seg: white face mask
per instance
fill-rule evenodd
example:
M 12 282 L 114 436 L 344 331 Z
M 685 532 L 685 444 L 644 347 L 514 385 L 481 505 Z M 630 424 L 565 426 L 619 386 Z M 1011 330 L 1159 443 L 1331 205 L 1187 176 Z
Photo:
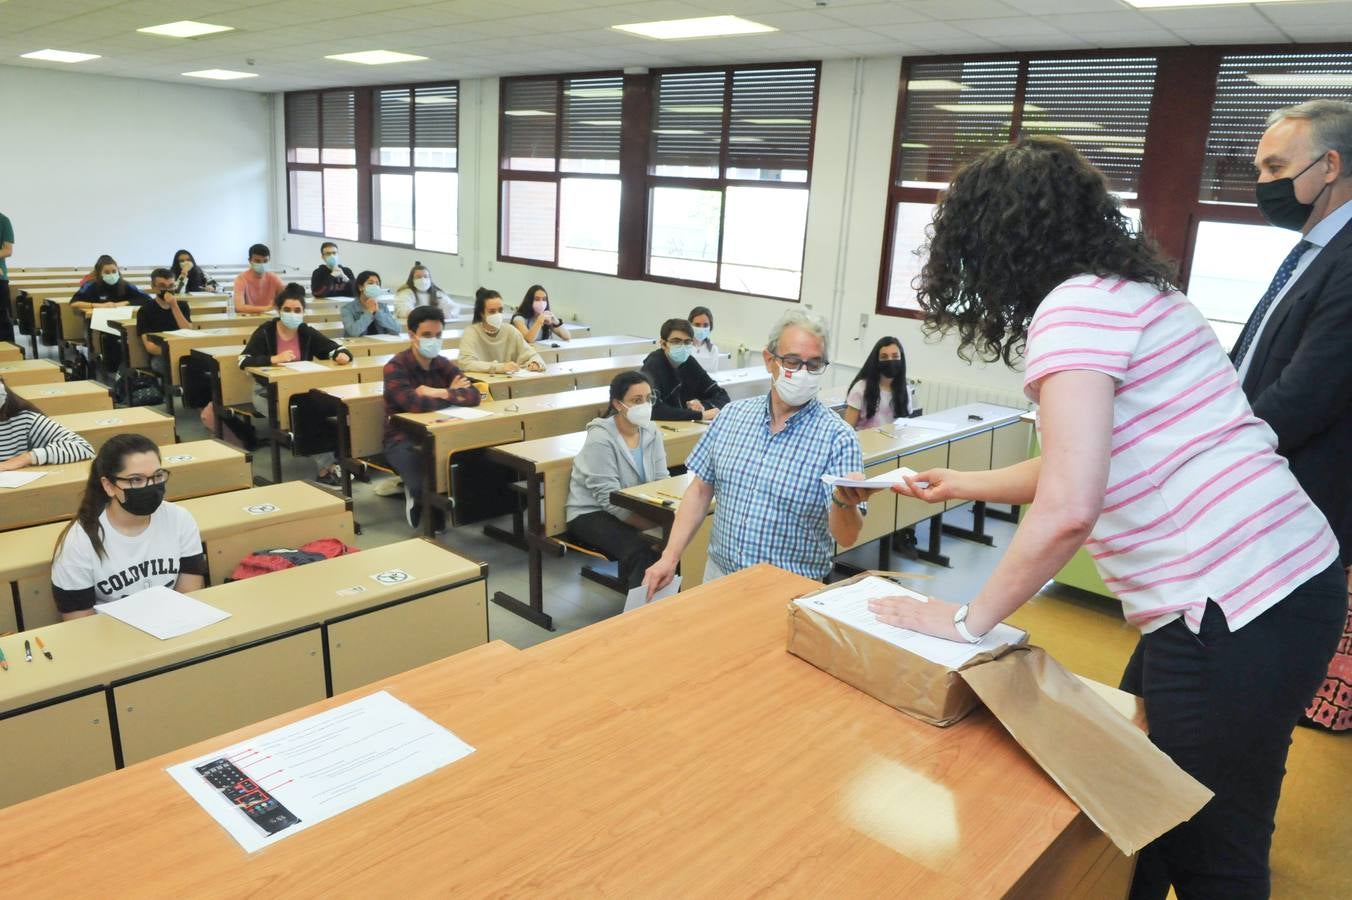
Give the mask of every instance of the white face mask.
M 7 391 L 6 386 L 2 383 L 0 383 L 0 407 L 7 401 Z
M 780 376 L 774 381 L 774 387 L 781 400 L 791 407 L 800 407 L 812 400 L 819 392 L 822 373 L 812 373 L 803 368 L 796 372 L 790 373 L 781 368 Z
M 629 422 L 635 426 L 642 427 L 650 423 L 652 419 L 652 414 L 653 408 L 651 403 L 637 403 L 631 406 L 622 403 L 625 407 L 625 415 Z
M 419 277 L 414 280 L 414 286 L 419 291 L 425 292 L 429 290 L 431 286 L 431 279 L 428 277 Z
M 503 315 L 500 311 L 495 313 L 486 314 L 484 318 L 485 323 L 491 328 L 496 330 L 501 328 L 503 321 Z

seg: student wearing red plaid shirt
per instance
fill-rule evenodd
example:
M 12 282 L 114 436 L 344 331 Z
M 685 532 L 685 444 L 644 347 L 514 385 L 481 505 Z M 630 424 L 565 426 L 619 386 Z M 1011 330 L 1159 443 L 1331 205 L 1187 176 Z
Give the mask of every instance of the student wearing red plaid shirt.
M 450 406 L 478 406 L 481 394 L 455 364 L 441 355 L 444 314 L 439 307 L 421 306 L 410 312 L 407 323 L 411 346 L 393 357 L 383 368 L 385 414 L 384 455 L 405 483 L 406 519 L 411 527 L 417 528 L 422 514 L 421 500 L 424 483 L 424 462 L 416 446 L 393 425 L 392 417 L 398 413 L 435 411 Z

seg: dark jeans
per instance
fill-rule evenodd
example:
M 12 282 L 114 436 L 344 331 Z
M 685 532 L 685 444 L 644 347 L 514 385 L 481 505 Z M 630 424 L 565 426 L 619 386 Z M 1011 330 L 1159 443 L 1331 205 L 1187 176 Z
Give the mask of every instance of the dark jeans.
M 415 504 L 420 506 L 422 502 L 422 492 L 425 481 L 425 460 L 414 442 L 405 440 L 386 443 L 383 448 L 384 456 L 404 482 L 404 489 L 407 497 L 412 497 Z
M 579 542 L 603 553 L 609 558 L 619 562 L 619 576 L 627 590 L 639 586 L 642 582 L 645 570 L 659 559 L 659 553 L 636 529 L 604 510 L 600 510 L 574 518 L 568 524 L 568 532 Z
M 0 341 L 15 342 L 15 332 L 11 310 L 10 287 L 8 279 L 0 279 Z
M 1140 852 L 1131 894 L 1133 900 L 1163 900 L 1171 883 L 1180 900 L 1267 898 L 1270 892 L 1269 854 L 1277 805 L 1292 732 L 1322 680 L 1338 642 L 1347 607 L 1345 575 L 1336 564 L 1233 633 L 1218 606 L 1208 602 L 1198 635 L 1193 635 L 1180 619 L 1141 637 L 1122 678 L 1121 688 L 1144 698 L 1151 740 L 1181 767 L 1216 794 L 1193 819 L 1174 828 Z

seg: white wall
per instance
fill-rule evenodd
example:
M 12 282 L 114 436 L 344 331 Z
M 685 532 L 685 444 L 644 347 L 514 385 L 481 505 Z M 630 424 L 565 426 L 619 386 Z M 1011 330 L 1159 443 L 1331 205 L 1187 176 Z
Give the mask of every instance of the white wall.
M 802 302 L 830 319 L 834 333 L 834 377 L 847 377 L 880 336 L 897 335 L 907 350 L 909 372 L 921 379 L 955 382 L 996 390 L 1019 392 L 1022 377 L 1000 366 L 988 367 L 961 362 L 952 339 L 927 344 L 917 321 L 875 314 L 900 68 L 900 58 L 823 62 L 803 279 Z M 449 255 L 384 246 L 341 243 L 345 264 L 378 270 L 387 284 L 402 281 L 415 257 L 428 264 L 440 286 L 458 295 L 470 295 L 481 283 L 501 291 L 511 304 L 530 283 L 545 283 L 558 310 L 597 326 L 597 333 L 653 334 L 661 321 L 702 304 L 715 312 L 715 339 L 726 350 L 744 343 L 759 350 L 773 321 L 788 307 L 784 301 L 496 261 L 498 90 L 497 79 L 461 81 L 459 255 Z M 274 260 L 309 269 L 318 264 L 321 239 L 287 233 L 284 171 L 276 173 L 276 189 L 280 192 Z M 285 157 L 280 136 L 274 152 L 278 160 Z M 281 112 L 277 110 L 274 132 L 281 136 Z M 868 316 L 868 327 L 860 329 L 860 316 Z
M 23 67 L 0 67 L 6 122 L 0 161 L 0 208 L 12 221 L 16 236 L 12 266 L 92 265 L 99 254 L 110 253 L 124 265 L 168 265 L 177 249 L 185 246 L 203 263 L 242 263 L 249 245 L 274 234 L 272 169 L 277 168 L 270 95 Z

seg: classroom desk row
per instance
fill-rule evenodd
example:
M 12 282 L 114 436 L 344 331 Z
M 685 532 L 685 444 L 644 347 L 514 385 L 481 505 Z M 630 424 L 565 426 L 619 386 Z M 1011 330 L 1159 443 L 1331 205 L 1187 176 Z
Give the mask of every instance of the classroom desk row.
M 208 567 L 208 584 L 223 584 L 241 560 L 254 550 L 277 546 L 294 547 L 329 536 L 350 544 L 355 533 L 350 503 L 319 486 L 297 481 L 279 485 L 231 490 L 177 501 L 195 520 L 201 534 Z M 13 595 L 13 609 L 0 602 L 0 634 L 43 626 L 60 620 L 51 592 L 50 572 L 57 539 L 68 523 L 65 520 L 0 532 L 0 584 L 8 585 Z
M 41 873 L 41 889 L 61 896 L 138 890 L 165 897 L 260 893 L 285 883 L 311 895 L 504 896 L 531 893 L 625 897 L 824 896 L 1116 900 L 1125 897 L 1133 868 L 988 712 L 980 709 L 949 729 L 932 727 L 880 703 L 785 651 L 785 606 L 820 584 L 767 566 L 759 566 L 521 651 L 496 642 L 170 753 L 64 791 L 58 803 L 35 801 L 9 810 L 0 871 Z M 248 854 L 163 770 L 379 691 L 387 691 L 464 740 L 475 753 L 254 854 Z
M 0 681 L 0 743 L 5 747 L 5 778 L 0 780 L 0 804 L 26 799 L 160 754 L 265 717 L 287 711 L 445 657 L 487 641 L 485 568 L 429 542 L 412 540 L 193 592 L 195 597 L 231 615 L 220 623 L 164 641 L 102 614 L 61 622 L 0 640 L 12 667 Z M 24 663 L 22 640 L 41 637 L 54 659 Z
M 63 383 L 65 379 L 64 372 L 57 363 L 44 359 L 23 359 L 5 359 L 0 362 L 0 377 L 7 386 L 14 386 Z
M 166 485 L 166 499 L 177 500 L 249 487 L 252 483 L 252 467 L 249 454 L 214 439 L 160 446 L 162 466 L 172 474 Z M 90 459 L 78 462 L 29 468 L 30 472 L 43 472 L 42 477 L 16 488 L 0 489 L 0 531 L 69 519 L 77 509 L 89 476 Z
M 5 363 L 19 361 L 25 359 L 25 353 L 22 348 L 10 342 L 0 341 L 0 361 Z
M 16 385 L 9 388 L 13 393 L 32 404 L 45 415 L 52 416 L 82 412 L 108 411 L 113 409 L 111 390 L 105 385 L 89 380 Z

